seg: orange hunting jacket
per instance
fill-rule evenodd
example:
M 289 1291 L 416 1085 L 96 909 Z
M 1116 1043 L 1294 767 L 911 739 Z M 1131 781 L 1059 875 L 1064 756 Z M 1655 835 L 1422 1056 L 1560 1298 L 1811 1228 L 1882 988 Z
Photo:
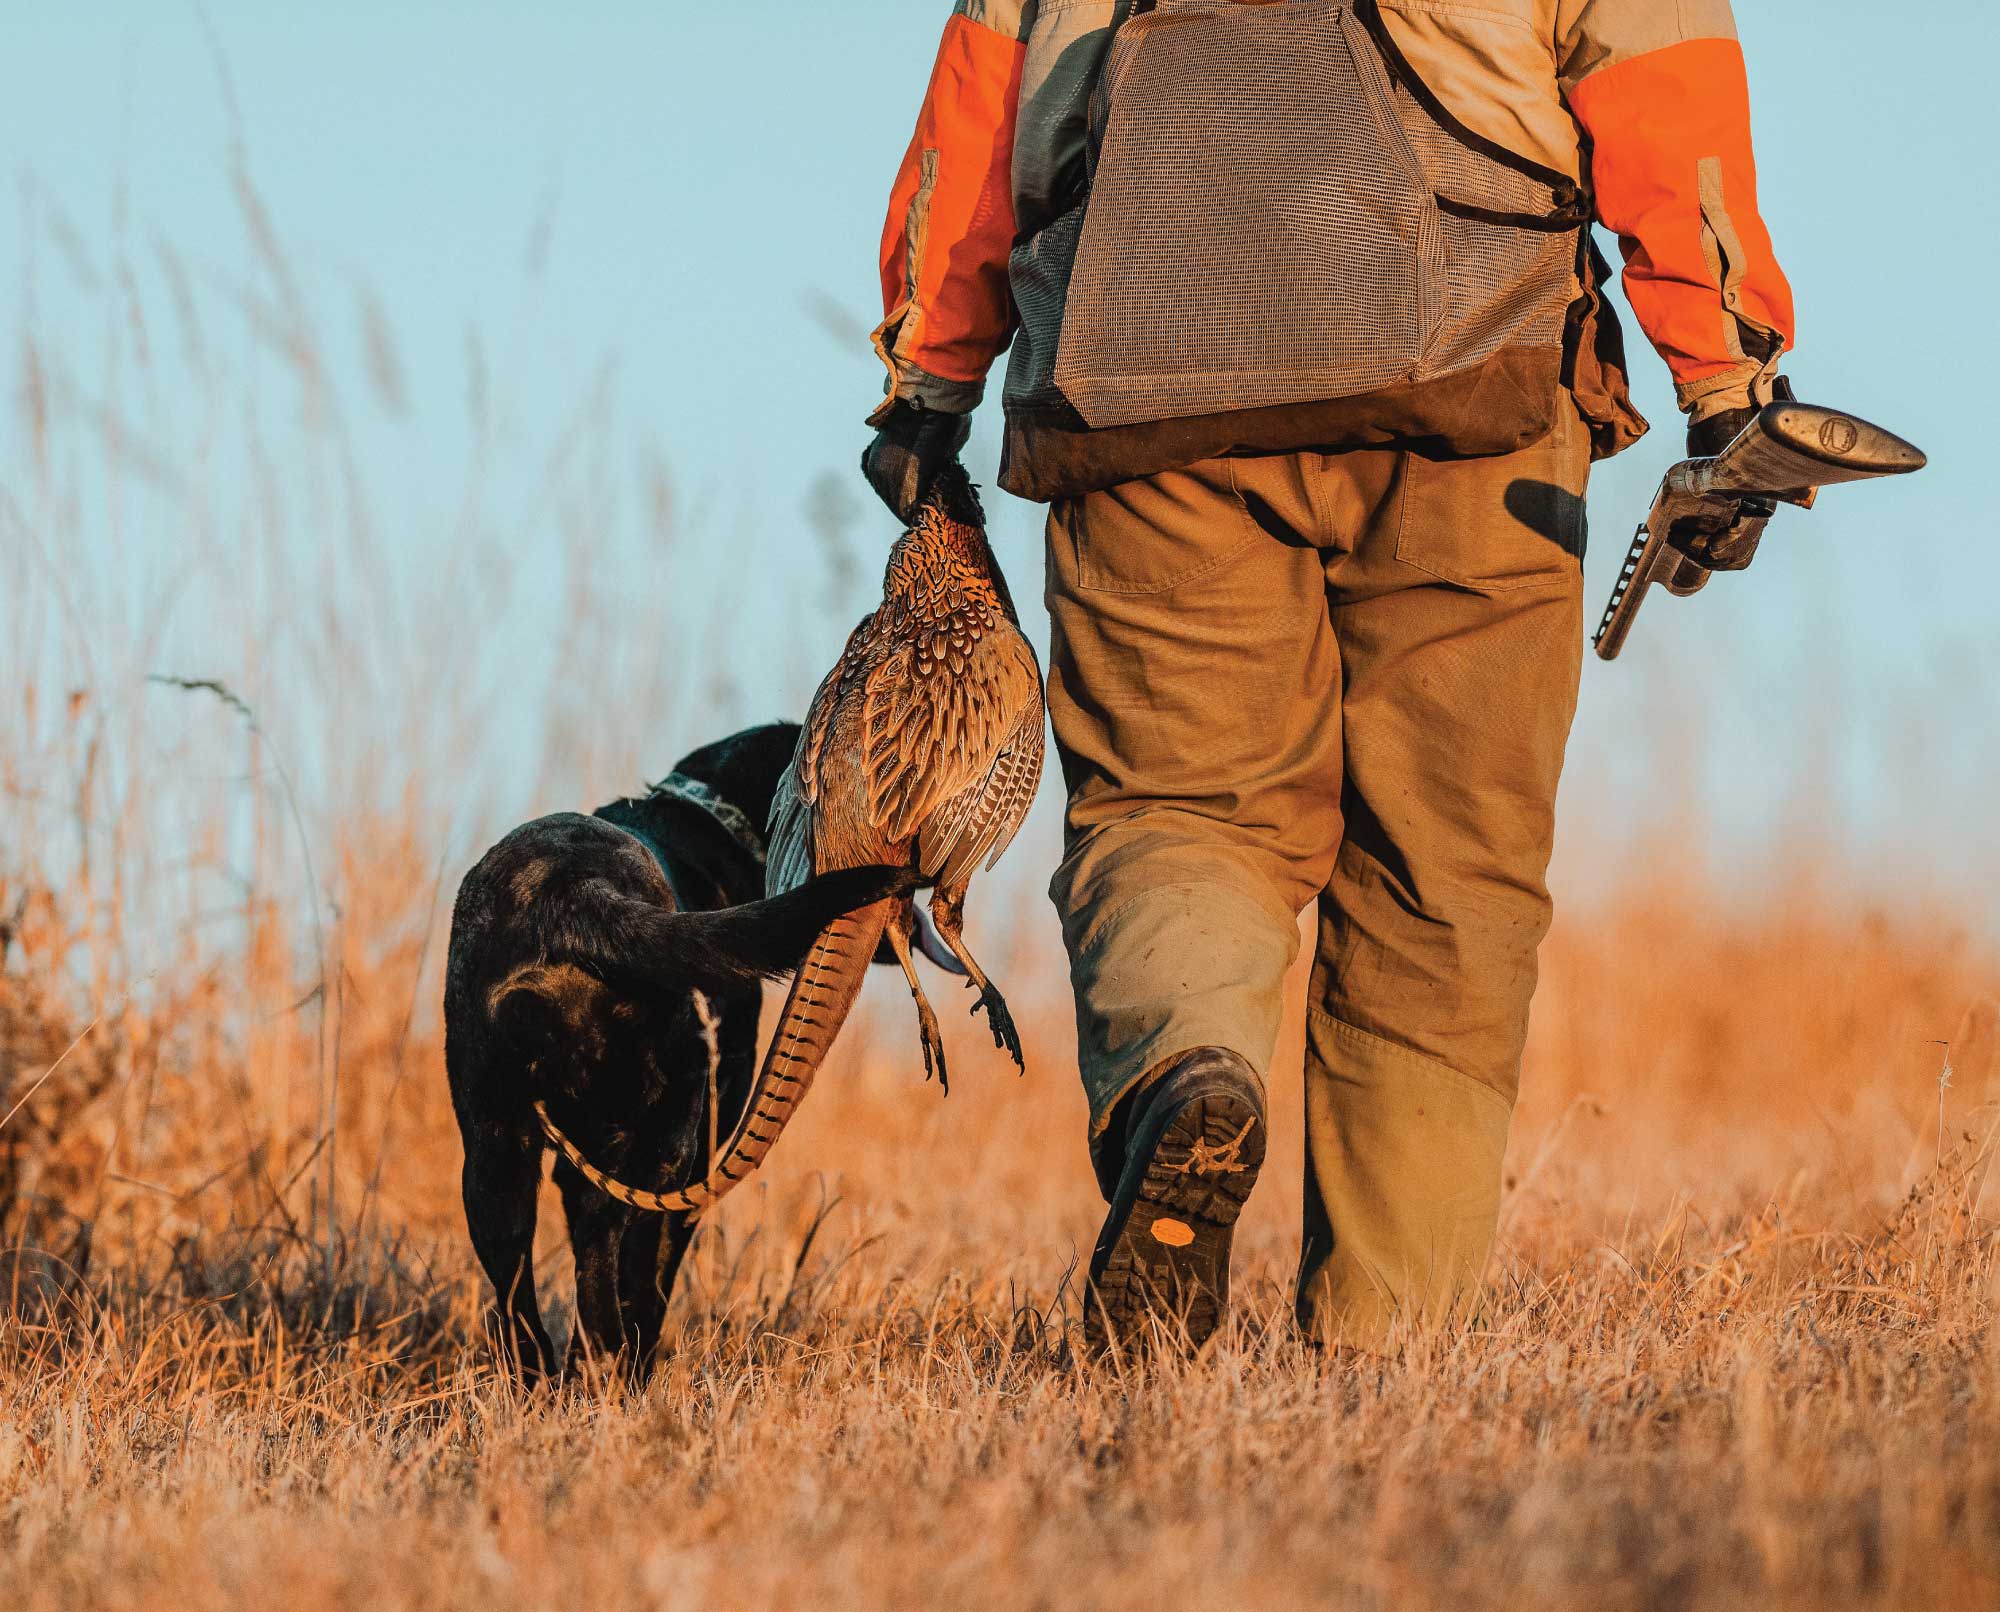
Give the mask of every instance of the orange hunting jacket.
M 1757 207 L 1747 84 L 1729 0 L 1380 0 L 1387 29 L 1414 69 L 1459 121 L 1515 152 L 1587 182 L 1599 221 L 1620 237 L 1627 297 L 1645 333 L 1671 368 L 1680 404 L 1698 415 L 1745 403 L 1793 338 L 1792 295 Z M 988 369 L 1014 332 L 1007 259 L 1016 240 L 1047 221 L 1083 164 L 1088 100 L 1112 33 L 1131 0 L 955 0 L 911 143 L 893 186 L 879 260 L 886 315 L 875 342 L 890 371 L 890 394 L 958 413 L 977 406 Z

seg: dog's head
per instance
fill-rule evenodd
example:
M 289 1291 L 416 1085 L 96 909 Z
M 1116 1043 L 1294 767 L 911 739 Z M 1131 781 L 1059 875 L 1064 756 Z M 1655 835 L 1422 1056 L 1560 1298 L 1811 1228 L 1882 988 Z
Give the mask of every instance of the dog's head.
M 701 782 L 744 815 L 761 839 L 780 779 L 794 757 L 802 727 L 796 722 L 778 721 L 740 731 L 690 752 L 677 763 L 673 771 Z M 721 903 L 749 902 L 765 894 L 764 870 L 734 835 L 696 804 L 656 793 L 642 803 L 624 803 L 629 809 L 672 813 L 676 844 L 690 861 L 713 877 Z M 965 968 L 938 938 L 919 907 L 915 914 L 914 936 L 920 950 L 945 972 L 962 976 Z M 874 960 L 884 965 L 897 960 L 885 938 Z M 616 808 L 599 814 L 619 821 Z
M 780 775 L 789 764 L 800 732 L 797 723 L 779 722 L 744 730 L 690 752 L 677 763 L 673 773 L 704 786 L 724 808 L 722 814 L 668 784 L 657 785 L 643 797 L 625 799 L 600 809 L 596 816 L 645 836 L 657 848 L 682 899 L 701 905 L 735 905 L 763 895 L 763 831 Z
M 801 729 L 797 722 L 778 721 L 739 731 L 688 753 L 675 764 L 674 771 L 704 783 L 744 815 L 761 835 L 767 821 L 780 776 L 793 757 Z

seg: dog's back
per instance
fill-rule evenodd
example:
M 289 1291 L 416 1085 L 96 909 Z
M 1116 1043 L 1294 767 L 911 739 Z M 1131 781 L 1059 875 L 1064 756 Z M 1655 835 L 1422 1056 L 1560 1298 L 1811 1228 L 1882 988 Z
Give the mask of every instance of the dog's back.
M 462 1080 L 516 1076 L 567 1038 L 579 1054 L 593 1054 L 614 1009 L 628 1019 L 641 1010 L 643 998 L 612 987 L 605 965 L 621 961 L 611 954 L 627 928 L 618 917 L 629 903 L 646 902 L 671 912 L 674 898 L 658 866 L 633 836 L 591 817 L 561 812 L 523 825 L 500 840 L 466 876 L 455 904 L 445 988 L 447 1060 L 457 1098 Z

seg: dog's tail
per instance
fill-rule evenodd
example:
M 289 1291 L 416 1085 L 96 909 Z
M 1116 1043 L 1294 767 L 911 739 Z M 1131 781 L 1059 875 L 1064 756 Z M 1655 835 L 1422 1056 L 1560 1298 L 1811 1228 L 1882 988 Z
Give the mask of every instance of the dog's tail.
M 772 1041 L 733 1135 L 718 1151 L 702 1180 L 673 1193 L 650 1192 L 618 1181 L 596 1168 L 555 1124 L 540 1101 L 534 1108 L 550 1141 L 590 1181 L 619 1202 L 650 1211 L 698 1213 L 713 1204 L 758 1167 L 803 1100 L 859 992 L 874 953 L 901 897 L 899 893 L 838 917 L 812 944 L 797 972 Z
M 796 968 L 829 926 L 855 910 L 908 894 L 918 879 L 909 869 L 873 865 L 824 873 L 782 895 L 709 911 L 679 911 L 623 896 L 568 914 L 565 934 L 548 947 L 551 955 L 567 952 L 605 982 L 635 995 L 648 996 L 694 988 L 715 993 L 737 989 Z

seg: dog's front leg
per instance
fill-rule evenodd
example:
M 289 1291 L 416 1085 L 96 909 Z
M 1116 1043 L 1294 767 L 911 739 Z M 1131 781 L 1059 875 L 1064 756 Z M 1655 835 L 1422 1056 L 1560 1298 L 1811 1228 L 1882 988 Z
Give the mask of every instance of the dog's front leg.
M 683 1257 L 692 1240 L 697 1222 L 691 1215 L 663 1214 L 632 1213 L 622 1241 L 619 1268 L 619 1283 L 624 1334 L 634 1356 L 633 1369 L 641 1380 L 651 1374 L 667 1309 Z
M 555 1354 L 541 1318 L 534 1285 L 533 1250 L 542 1149 L 479 1127 L 468 1131 L 461 1189 L 473 1248 L 494 1288 L 494 1301 L 487 1314 L 487 1329 L 498 1354 L 522 1381 L 531 1387 L 555 1368 Z
M 601 1367 L 621 1360 L 628 1370 L 633 1363 L 629 1356 L 633 1340 L 626 1337 L 619 1292 L 620 1249 L 631 1210 L 613 1200 L 564 1161 L 558 1163 L 554 1177 L 563 1199 L 574 1260 L 576 1299 L 575 1321 L 567 1351 L 565 1370 L 574 1375 L 594 1361 Z

